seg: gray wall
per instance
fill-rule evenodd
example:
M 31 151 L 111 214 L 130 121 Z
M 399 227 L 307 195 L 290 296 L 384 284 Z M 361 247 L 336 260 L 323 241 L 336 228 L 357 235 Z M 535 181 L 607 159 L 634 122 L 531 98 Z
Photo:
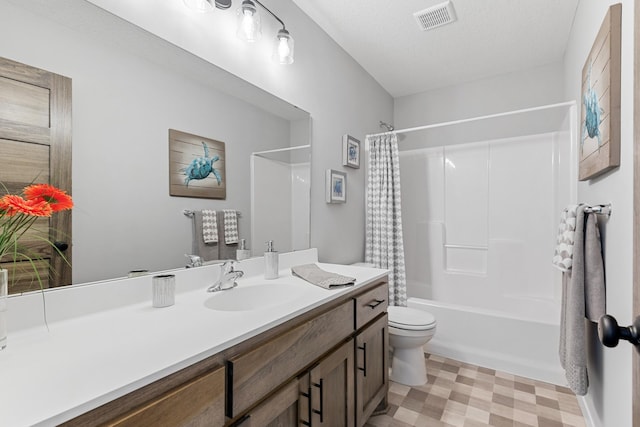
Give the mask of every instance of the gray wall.
M 396 129 L 419 126 L 486 115 L 566 101 L 563 97 L 563 84 L 562 63 L 556 63 L 534 69 L 499 75 L 493 77 L 407 96 L 395 98 L 394 117 Z
M 622 6 L 621 157 L 621 164 L 619 168 L 597 179 L 578 183 L 578 200 L 589 204 L 612 202 L 613 210 L 611 218 L 600 223 L 604 244 L 607 304 L 607 312 L 616 317 L 620 325 L 630 325 L 636 313 L 632 313 L 633 175 L 633 96 L 634 92 L 633 71 L 633 28 L 634 0 L 623 0 Z M 625 342 L 612 349 L 602 347 L 598 340 L 595 324 L 590 326 L 589 333 L 589 390 L 584 400 L 589 418 L 595 426 L 631 426 L 631 391 L 632 347 Z M 565 56 L 565 96 L 581 105 L 581 81 L 582 69 L 609 5 L 618 2 L 610 1 L 582 0 L 579 5 Z

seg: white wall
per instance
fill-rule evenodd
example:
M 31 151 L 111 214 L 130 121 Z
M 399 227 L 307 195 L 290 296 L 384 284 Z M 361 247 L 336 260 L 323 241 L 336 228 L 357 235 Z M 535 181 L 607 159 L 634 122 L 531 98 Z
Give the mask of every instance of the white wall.
M 634 0 L 622 0 L 622 17 L 621 164 L 619 168 L 597 179 L 580 183 L 578 187 L 579 200 L 588 203 L 612 202 L 613 210 L 612 217 L 601 226 L 604 243 L 605 265 L 607 285 L 607 312 L 616 317 L 620 325 L 629 325 L 632 321 L 632 277 L 633 143 L 633 26 Z M 631 368 L 632 347 L 625 342 L 612 349 L 602 347 L 598 341 L 595 326 L 590 329 L 590 353 L 588 370 L 590 383 L 589 391 L 584 400 L 596 426 L 631 426 Z M 610 4 L 617 3 L 612 1 L 582 0 L 579 5 L 565 56 L 565 96 L 580 103 L 582 69 L 593 42 Z
M 267 6 L 282 19 L 295 40 L 295 62 L 288 68 L 270 62 L 271 39 L 278 29 L 278 24 L 268 16 L 263 16 L 263 40 L 252 45 L 240 42 L 235 36 L 235 2 L 232 10 L 203 15 L 196 15 L 184 8 L 181 1 L 159 2 L 152 0 L 91 0 L 96 4 L 177 45 L 188 50 L 259 87 L 309 112 L 312 116 L 311 219 L 311 246 L 318 248 L 320 261 L 348 263 L 364 259 L 364 167 L 356 170 L 342 167 L 341 151 L 342 135 L 348 133 L 363 141 L 366 134 L 378 132 L 378 120 L 392 121 L 393 101 L 390 95 L 322 30 L 292 2 L 287 0 L 270 0 Z M 346 170 L 348 174 L 348 204 L 327 205 L 324 200 L 324 175 L 327 168 Z M 159 14 L 161 8 L 171 19 L 163 19 Z
M 530 70 L 499 75 L 494 77 L 397 98 L 394 105 L 394 124 L 396 129 L 419 126 L 526 108 L 566 101 L 563 93 L 562 64 L 557 63 Z

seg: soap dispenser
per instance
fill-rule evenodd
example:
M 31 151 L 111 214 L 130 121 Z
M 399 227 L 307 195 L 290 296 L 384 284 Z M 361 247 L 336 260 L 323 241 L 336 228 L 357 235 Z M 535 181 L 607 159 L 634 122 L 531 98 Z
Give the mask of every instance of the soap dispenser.
M 245 239 L 241 239 L 239 247 L 236 252 L 236 260 L 239 261 L 247 259 L 251 257 L 251 252 L 250 250 L 246 248 L 246 241 Z
M 264 253 L 265 263 L 265 270 L 264 279 L 274 279 L 278 278 L 279 262 L 279 256 L 278 252 L 273 250 L 273 241 L 271 240 L 266 242 L 267 246 L 266 252 Z

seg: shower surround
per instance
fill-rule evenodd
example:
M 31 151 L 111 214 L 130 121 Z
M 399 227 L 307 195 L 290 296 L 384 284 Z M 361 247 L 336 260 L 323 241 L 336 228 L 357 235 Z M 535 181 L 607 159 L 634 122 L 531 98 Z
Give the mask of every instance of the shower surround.
M 438 333 L 427 346 L 429 351 L 453 358 L 563 385 L 564 377 L 557 357 L 561 300 L 561 273 L 551 265 L 560 211 L 568 204 L 575 201 L 575 136 L 574 132 L 575 106 L 566 106 L 503 118 L 500 126 L 490 120 L 443 129 L 435 128 L 406 135 L 400 145 L 400 164 L 403 199 L 402 208 L 409 306 L 432 312 L 438 321 Z M 536 122 L 538 127 L 518 125 L 523 121 Z M 539 127 L 541 117 L 549 123 Z M 478 135 L 489 137 L 475 140 Z

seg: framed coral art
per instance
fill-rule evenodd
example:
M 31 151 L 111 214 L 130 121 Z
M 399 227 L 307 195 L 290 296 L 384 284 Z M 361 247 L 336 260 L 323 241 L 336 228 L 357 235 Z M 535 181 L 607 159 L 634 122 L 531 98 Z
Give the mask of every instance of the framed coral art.
M 326 203 L 346 203 L 346 173 L 330 169 L 326 169 L 326 181 L 325 185 L 326 189 Z
M 218 199 L 226 199 L 226 178 L 225 155 L 225 143 L 219 141 L 175 130 L 169 129 L 169 160 L 170 192 L 171 196 Z
M 621 42 L 621 4 L 615 4 L 610 7 L 600 28 L 582 71 L 582 103 L 579 136 L 579 179 L 584 182 L 620 165 L 620 116 Z

